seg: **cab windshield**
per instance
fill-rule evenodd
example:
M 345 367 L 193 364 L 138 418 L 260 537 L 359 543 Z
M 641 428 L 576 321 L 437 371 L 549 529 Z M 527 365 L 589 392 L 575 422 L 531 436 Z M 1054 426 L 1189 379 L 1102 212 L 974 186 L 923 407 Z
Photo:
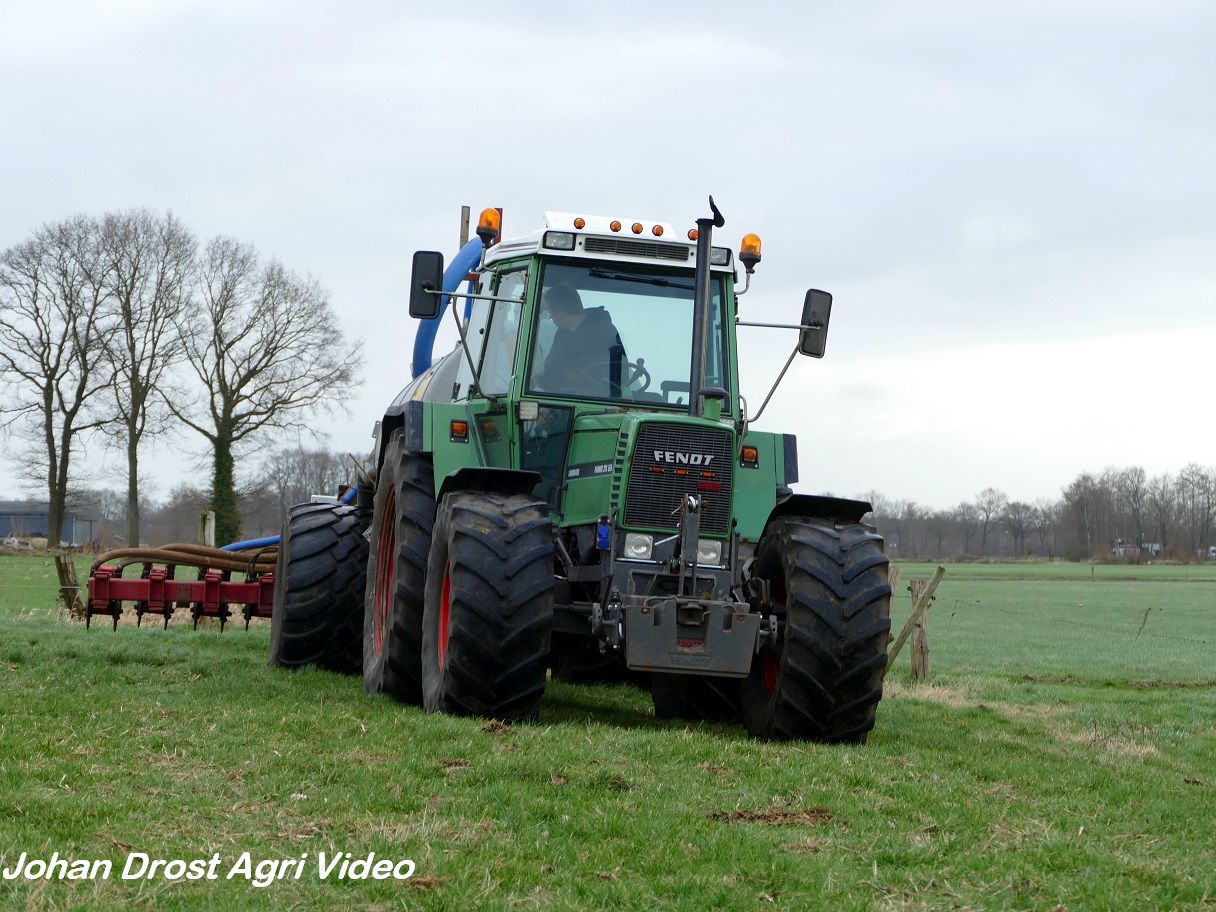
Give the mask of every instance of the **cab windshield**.
M 533 393 L 567 397 L 686 406 L 689 402 L 695 280 L 691 272 L 611 263 L 580 263 L 550 262 L 543 268 L 539 301 L 540 317 L 532 344 L 528 390 Z M 710 284 L 710 320 L 708 354 L 703 386 L 727 388 L 724 369 L 723 278 L 714 274 Z

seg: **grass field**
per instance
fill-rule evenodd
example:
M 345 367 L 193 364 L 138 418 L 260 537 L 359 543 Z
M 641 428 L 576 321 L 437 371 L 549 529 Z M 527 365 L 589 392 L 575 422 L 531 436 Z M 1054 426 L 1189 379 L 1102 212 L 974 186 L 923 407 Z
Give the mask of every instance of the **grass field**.
M 423 713 L 362 694 L 361 682 L 317 672 L 290 674 L 265 668 L 267 629 L 218 631 L 98 626 L 89 632 L 56 616 L 50 567 L 38 558 L 0 557 L 0 868 L 21 853 L 115 860 L 114 879 L 94 882 L 0 882 L 0 908 L 31 909 L 956 909 L 1216 909 L 1216 579 L 1195 582 L 1195 568 L 1096 568 L 1056 565 L 961 565 L 950 567 L 930 616 L 934 685 L 912 685 L 905 656 L 892 674 L 871 742 L 863 749 L 751 742 L 739 728 L 656 723 L 645 694 L 632 688 L 551 686 L 538 724 L 507 727 Z M 221 873 L 245 850 L 257 860 L 338 851 L 414 859 L 418 873 L 407 882 L 319 881 L 314 872 L 258 890 L 245 882 L 123 882 L 116 875 L 131 850 L 168 858 L 224 857 Z M 898 626 L 911 608 L 905 591 L 894 608 Z M 904 565 L 903 582 L 932 568 Z

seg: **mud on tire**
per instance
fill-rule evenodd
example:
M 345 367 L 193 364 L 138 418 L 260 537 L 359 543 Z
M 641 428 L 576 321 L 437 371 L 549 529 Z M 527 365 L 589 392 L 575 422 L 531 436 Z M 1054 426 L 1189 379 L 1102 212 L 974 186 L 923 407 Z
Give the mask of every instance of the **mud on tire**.
M 744 685 L 744 720 L 750 734 L 762 738 L 864 743 L 874 725 L 886 665 L 890 626 L 890 587 L 882 537 L 868 525 L 786 516 L 772 522 L 758 548 L 755 574 L 769 581 L 773 611 L 781 621 L 781 636 L 776 650 L 765 649 L 757 657 L 751 674 Z
M 269 665 L 294 668 L 312 665 L 345 674 L 358 674 L 362 661 L 362 630 L 365 572 L 368 547 L 354 507 L 331 504 L 301 504 L 291 508 L 285 521 L 279 546 L 271 624 Z
M 422 699 L 421 666 L 422 620 L 427 562 L 436 510 L 432 464 L 428 458 L 403 450 L 400 431 L 394 432 L 388 443 L 377 484 L 366 569 L 366 598 L 362 621 L 362 642 L 365 691 L 370 694 L 383 692 L 406 703 L 420 704 Z
M 486 492 L 459 492 L 445 496 L 435 523 L 427 572 L 422 651 L 423 703 L 426 710 L 466 715 L 479 715 L 509 721 L 536 717 L 542 699 L 550 657 L 554 585 L 553 550 L 548 505 L 526 495 L 508 495 Z

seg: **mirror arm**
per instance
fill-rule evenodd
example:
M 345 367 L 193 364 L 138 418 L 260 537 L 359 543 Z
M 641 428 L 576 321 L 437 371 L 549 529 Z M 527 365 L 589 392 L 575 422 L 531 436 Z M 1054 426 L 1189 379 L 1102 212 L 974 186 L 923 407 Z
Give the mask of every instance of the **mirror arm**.
M 758 421 L 779 385 L 799 352 L 798 346 L 796 345 L 759 409 L 755 415 L 747 419 L 747 427 Z
M 439 290 L 425 289 L 425 293 L 453 298 L 463 298 L 481 300 L 486 300 L 496 302 L 523 303 L 523 297 L 515 298 L 503 297 L 461 292 L 457 291 L 447 292 Z
M 473 359 L 467 343 L 466 331 L 458 316 L 453 302 L 450 308 L 458 331 L 461 345 L 471 370 L 473 382 L 469 392 L 471 398 L 475 393 L 480 394 L 480 384 L 479 371 Z
M 794 324 L 783 324 L 740 321 L 736 319 L 735 326 L 742 326 L 757 327 L 804 330 L 814 330 L 823 329 L 823 324 L 819 323 L 802 325 Z

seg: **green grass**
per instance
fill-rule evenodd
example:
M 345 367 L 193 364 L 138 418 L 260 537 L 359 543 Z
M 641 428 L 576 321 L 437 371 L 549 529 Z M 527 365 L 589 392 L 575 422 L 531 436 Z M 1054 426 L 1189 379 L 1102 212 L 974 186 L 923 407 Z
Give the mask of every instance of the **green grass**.
M 64 909 L 817 909 L 1216 909 L 1216 855 L 1210 834 L 1216 814 L 1216 583 L 976 579 L 980 565 L 951 567 L 930 617 L 935 685 L 913 686 L 904 656 L 892 676 L 870 744 L 862 749 L 751 742 L 735 727 L 658 724 L 645 694 L 631 688 L 550 686 L 539 724 L 501 728 L 473 720 L 433 716 L 362 694 L 361 682 L 318 672 L 290 674 L 265 668 L 267 630 L 211 630 L 84 627 L 55 617 L 52 570 L 37 559 L 0 557 L 0 861 L 8 865 L 20 851 L 122 860 L 129 848 L 164 857 L 289 857 L 335 850 L 413 858 L 418 875 L 408 882 L 320 882 L 310 866 L 303 877 L 256 890 L 245 883 L 0 882 L 0 907 Z M 896 606 L 897 625 L 909 610 L 905 592 Z M 755 821 L 713 815 L 738 810 Z

